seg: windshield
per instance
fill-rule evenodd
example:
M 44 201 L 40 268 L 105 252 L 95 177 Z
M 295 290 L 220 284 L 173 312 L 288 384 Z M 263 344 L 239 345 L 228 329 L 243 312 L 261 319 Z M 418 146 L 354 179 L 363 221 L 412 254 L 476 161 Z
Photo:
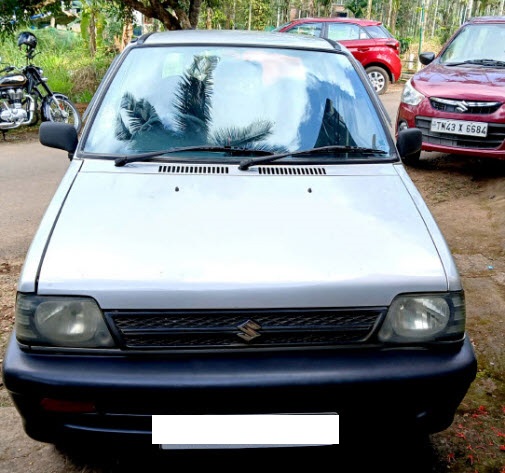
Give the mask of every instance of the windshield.
M 83 148 L 84 152 L 111 155 L 132 155 L 171 148 L 191 146 L 227 146 L 278 153 L 298 151 L 321 146 L 340 145 L 379 149 L 387 152 L 381 159 L 388 159 L 391 150 L 381 122 L 367 92 L 353 66 L 344 55 L 311 51 L 230 47 L 187 47 L 167 47 L 133 48 L 125 59 L 107 91 L 93 122 Z M 227 155 L 222 153 L 222 159 L 238 159 Z M 214 158 L 216 153 L 202 153 Z
M 450 44 L 440 58 L 440 63 L 462 62 L 472 60 L 489 59 L 499 61 L 505 61 L 505 23 L 501 24 L 471 24 L 463 28 Z

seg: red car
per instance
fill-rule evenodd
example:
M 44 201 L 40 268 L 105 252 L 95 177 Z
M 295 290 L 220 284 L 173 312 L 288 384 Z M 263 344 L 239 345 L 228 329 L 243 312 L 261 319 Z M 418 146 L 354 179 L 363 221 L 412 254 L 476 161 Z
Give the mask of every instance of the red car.
M 505 158 L 505 17 L 476 17 L 461 26 L 436 57 L 434 53 L 424 53 L 420 55 L 420 62 L 428 66 L 415 74 L 406 84 L 398 111 L 396 127 L 397 131 L 415 126 L 423 131 L 423 150 L 434 151 L 487 158 Z M 420 157 L 420 152 L 404 161 L 408 164 L 416 164 Z
M 363 66 L 366 70 L 374 88 L 378 94 L 383 94 L 387 90 L 389 83 L 394 83 L 400 78 L 402 66 L 399 54 L 399 43 L 379 21 L 350 18 L 303 18 L 292 21 L 277 28 L 273 31 L 306 34 L 321 37 L 336 41 L 344 45 Z

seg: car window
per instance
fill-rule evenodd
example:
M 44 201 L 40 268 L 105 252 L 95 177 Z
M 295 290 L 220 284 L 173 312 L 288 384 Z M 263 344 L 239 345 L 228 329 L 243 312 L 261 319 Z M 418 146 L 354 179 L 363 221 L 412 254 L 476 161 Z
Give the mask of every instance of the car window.
M 349 23 L 328 23 L 328 38 L 335 41 L 346 40 L 350 40 L 363 39 L 363 34 L 366 39 L 368 37 L 364 31 L 357 25 Z
M 440 58 L 441 63 L 450 62 L 456 62 L 470 60 L 489 59 L 505 61 L 505 24 L 470 24 L 463 28 L 458 35 L 454 38 Z
M 369 26 L 365 26 L 364 28 L 370 37 L 374 38 L 389 38 L 393 37 L 389 31 L 382 25 L 373 25 Z
M 282 24 L 272 30 L 274 32 L 278 32 L 280 31 L 291 24 L 291 22 L 287 22 L 287 23 Z
M 84 146 L 84 152 L 107 154 L 133 154 L 174 147 L 208 145 L 245 147 L 280 152 L 304 150 L 315 146 L 344 145 L 378 148 L 390 153 L 388 141 L 370 97 L 353 65 L 345 55 L 330 52 L 230 47 L 144 47 L 131 50 L 105 94 Z
M 321 36 L 322 23 L 302 23 L 304 24 L 299 24 L 288 30 L 287 31 L 288 33 L 301 34 L 309 35 L 319 37 Z

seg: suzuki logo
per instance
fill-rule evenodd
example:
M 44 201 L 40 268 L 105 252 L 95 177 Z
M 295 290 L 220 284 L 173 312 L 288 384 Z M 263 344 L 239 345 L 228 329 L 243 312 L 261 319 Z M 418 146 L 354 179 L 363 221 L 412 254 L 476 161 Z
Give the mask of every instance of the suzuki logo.
M 249 342 L 258 337 L 262 335 L 256 331 L 261 329 L 261 325 L 250 319 L 236 327 L 241 331 L 236 334 L 247 342 Z
M 464 101 L 462 101 L 456 106 L 456 110 L 463 113 L 468 111 L 468 103 Z

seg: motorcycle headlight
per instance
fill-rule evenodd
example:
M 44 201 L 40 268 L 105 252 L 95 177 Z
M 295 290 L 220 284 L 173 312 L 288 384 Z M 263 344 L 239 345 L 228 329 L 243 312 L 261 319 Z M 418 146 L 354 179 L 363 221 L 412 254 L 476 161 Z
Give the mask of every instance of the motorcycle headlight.
M 401 102 L 405 103 L 412 106 L 416 106 L 426 97 L 418 91 L 412 86 L 411 81 L 413 79 L 409 79 L 405 85 L 402 93 Z
M 22 343 L 32 345 L 45 345 L 62 347 L 105 348 L 114 346 L 114 342 L 104 320 L 103 315 L 96 301 L 90 298 L 75 297 L 40 296 L 25 294 L 18 294 L 16 305 L 16 331 L 17 339 Z
M 395 298 L 390 306 L 383 324 L 379 332 L 379 339 L 383 342 L 401 343 L 410 342 L 424 342 L 458 340 L 464 336 L 466 315 L 464 297 L 462 291 L 457 293 L 435 294 L 413 294 L 401 295 Z

